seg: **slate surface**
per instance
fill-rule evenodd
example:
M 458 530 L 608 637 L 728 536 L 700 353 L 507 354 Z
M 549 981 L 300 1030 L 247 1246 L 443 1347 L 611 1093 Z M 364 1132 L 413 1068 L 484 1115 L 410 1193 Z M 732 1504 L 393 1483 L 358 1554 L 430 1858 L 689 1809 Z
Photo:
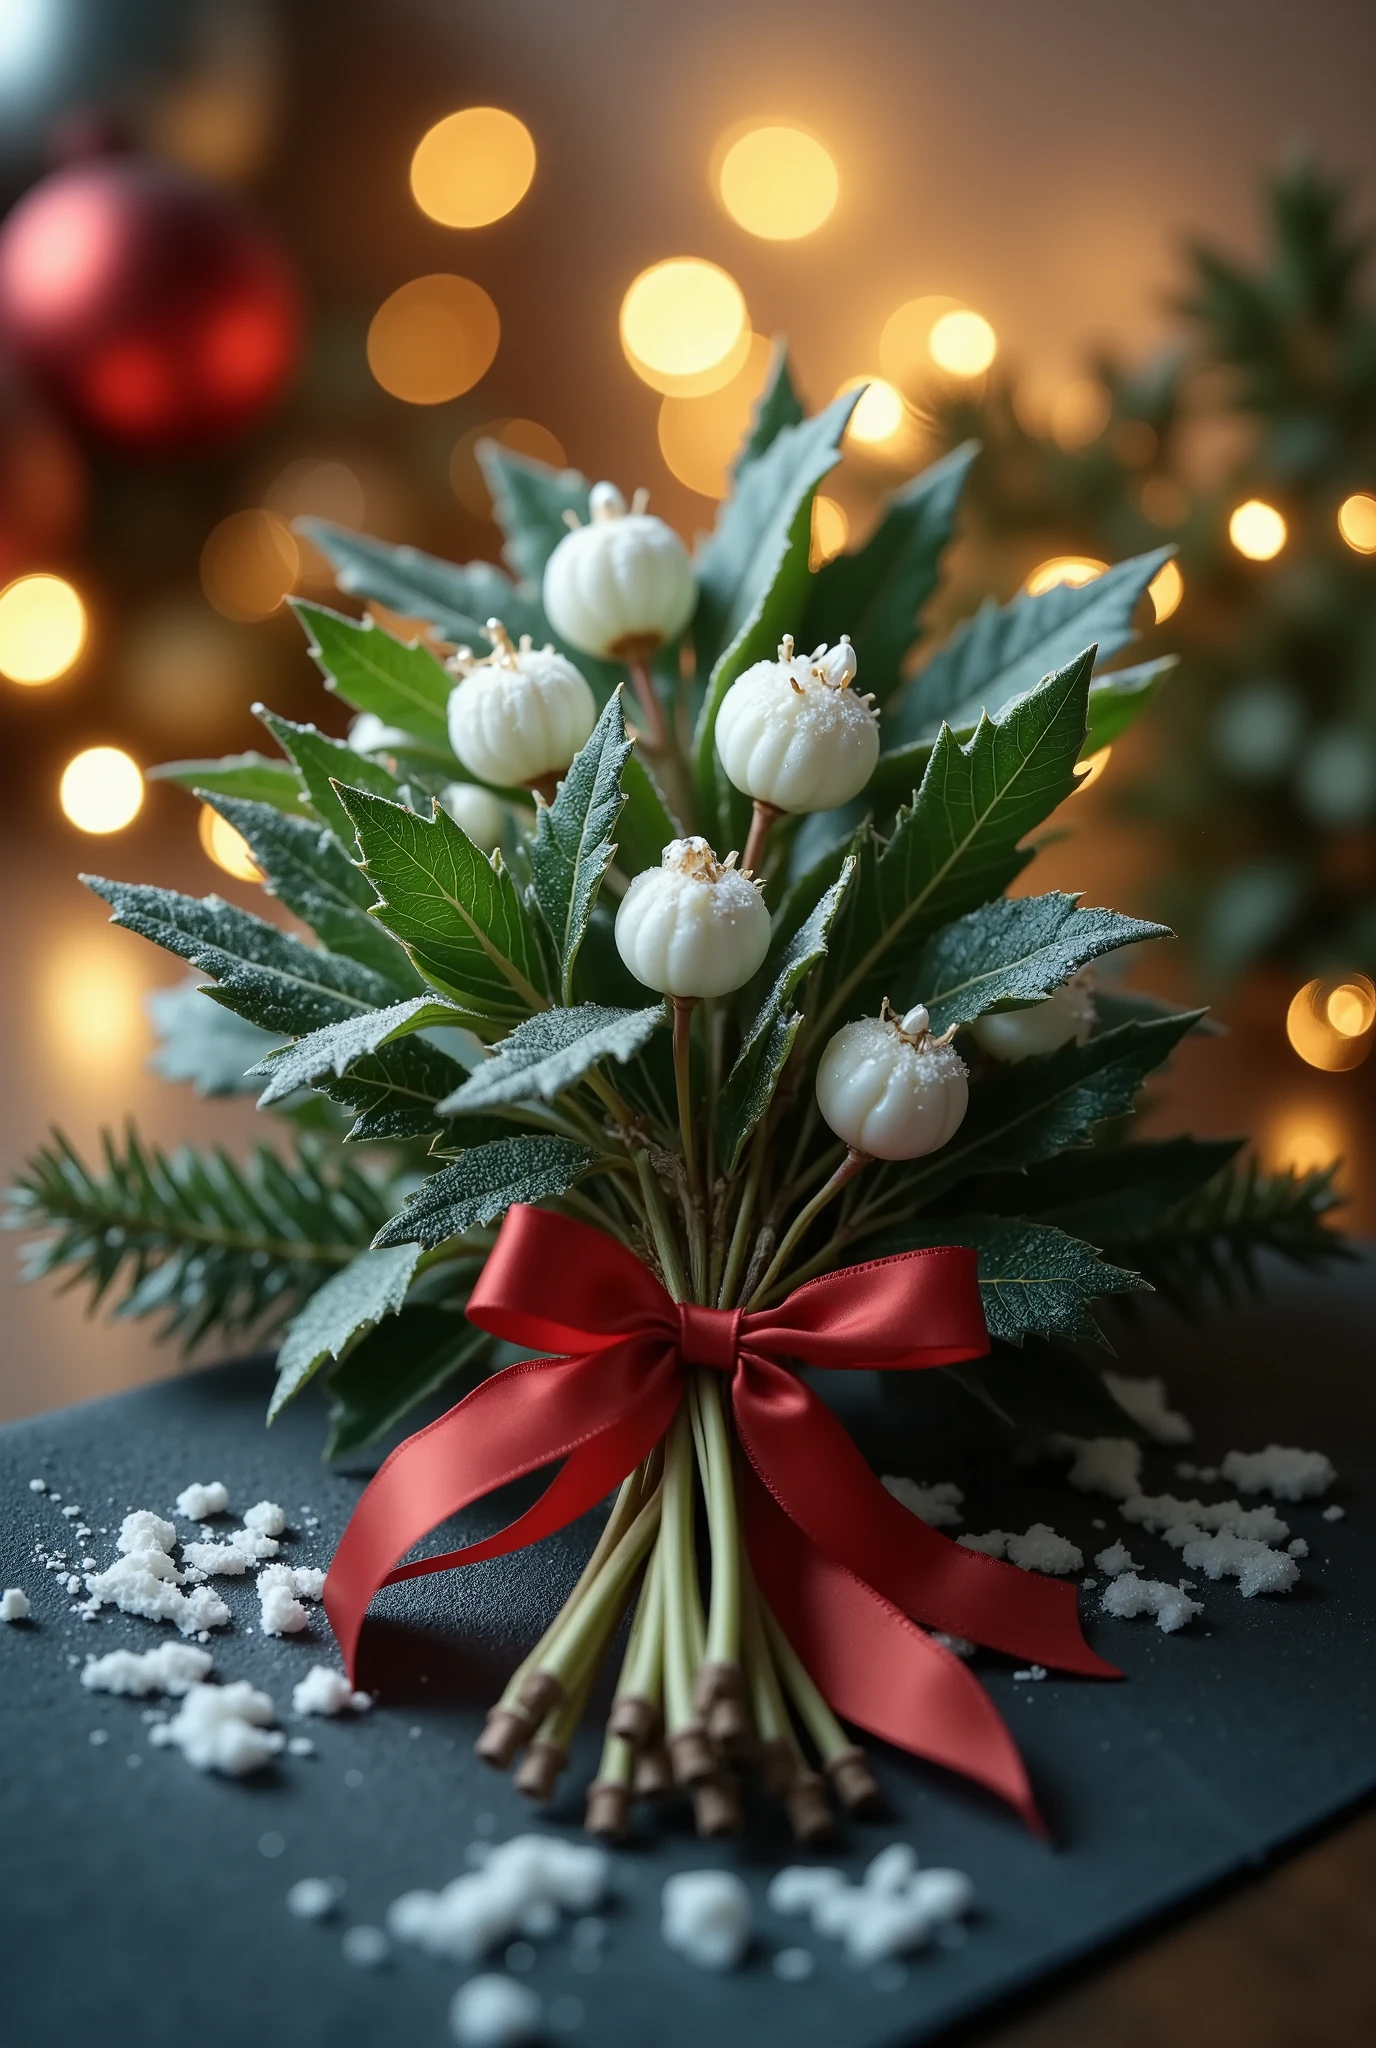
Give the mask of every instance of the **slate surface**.
M 119 1517 L 135 1504 L 165 1512 L 188 1479 L 224 1478 L 239 1509 L 264 1496 L 321 1519 L 283 1555 L 323 1564 L 363 1480 L 319 1465 L 320 1413 L 304 1400 L 264 1434 L 265 1368 L 232 1366 L 0 1430 L 0 1583 L 30 1590 L 33 1624 L 0 1628 L 0 1975 L 6 2038 L 136 2048 L 444 2043 L 447 2005 L 462 1972 L 405 1951 L 371 1974 L 344 1962 L 339 1938 L 349 1924 L 380 1924 L 392 1897 L 457 1875 L 474 1835 L 528 1829 L 531 1811 L 468 1753 L 484 1704 L 572 1579 L 589 1533 L 575 1530 L 526 1556 L 390 1591 L 371 1625 L 365 1677 L 382 1695 L 368 1718 L 304 1723 L 319 1752 L 245 1782 L 204 1777 L 149 1741 L 139 1702 L 84 1693 L 76 1669 L 84 1654 L 165 1640 L 171 1632 L 111 1613 L 87 1626 L 31 1555 L 36 1540 L 109 1560 Z M 1198 1427 L 1197 1463 L 1274 1440 L 1330 1451 L 1348 1518 L 1328 1524 L 1315 1503 L 1280 1510 L 1312 1545 L 1301 1588 L 1287 1598 L 1242 1600 L 1231 1582 L 1204 1586 L 1205 1617 L 1180 1636 L 1099 1617 L 1082 1594 L 1091 1640 L 1129 1673 L 1127 1685 L 1014 1681 L 1009 1663 L 982 1657 L 979 1668 L 1025 1752 L 1056 1842 L 1040 1845 L 989 1800 L 890 1752 L 877 1760 L 894 1810 L 888 1822 L 851 1828 L 837 1856 L 855 1873 L 888 1840 L 912 1840 L 925 1863 L 955 1863 L 975 1878 L 981 1909 L 964 1944 L 868 1974 L 762 1904 L 767 1877 L 791 1852 L 767 1815 L 741 1847 L 706 1847 L 668 1813 L 619 1858 L 610 1940 L 599 1969 L 580 1972 L 566 1937 L 541 1947 L 529 1976 L 559 2022 L 550 2040 L 663 2045 L 785 2040 L 799 2048 L 872 2048 L 926 2040 L 1275 1852 L 1376 1787 L 1373 1475 L 1376 1433 L 1369 1374 L 1376 1263 L 1322 1282 L 1285 1280 L 1265 1304 L 1192 1333 L 1154 1312 L 1121 1347 L 1127 1369 L 1162 1371 Z M 964 1484 L 969 1529 L 1047 1521 L 1091 1552 L 1123 1533 L 1149 1573 L 1179 1577 L 1175 1554 L 1120 1522 L 1111 1503 L 1072 1493 L 1048 1466 L 1017 1469 L 943 1414 L 895 1421 L 862 1385 L 848 1419 L 879 1468 Z M 672 1868 L 731 1862 L 757 1893 L 760 1939 L 750 1966 L 726 1979 L 702 1976 L 662 1947 L 656 1929 L 659 1886 Z M 268 1688 L 286 1715 L 294 1679 L 333 1647 L 319 1618 L 307 1638 L 264 1639 L 249 1579 L 220 1581 L 236 1622 L 212 1639 L 218 1673 Z M 288 1884 L 307 1874 L 345 1878 L 344 1910 L 323 1926 L 298 1923 L 282 1907 Z M 81 1506 L 97 1535 L 76 1547 L 57 1505 L 28 1491 L 35 1475 Z M 801 1986 L 777 1981 L 769 1957 L 800 1941 L 816 1951 L 817 1973 Z M 1149 1489 L 1193 1490 L 1172 1476 L 1178 1451 L 1150 1452 Z M 580 1804 L 575 1788 L 540 1824 L 576 1828 Z M 497 1524 L 492 1508 L 462 1518 L 468 1537 Z M 591 1753 L 575 1758 L 574 1782 L 592 1774 Z

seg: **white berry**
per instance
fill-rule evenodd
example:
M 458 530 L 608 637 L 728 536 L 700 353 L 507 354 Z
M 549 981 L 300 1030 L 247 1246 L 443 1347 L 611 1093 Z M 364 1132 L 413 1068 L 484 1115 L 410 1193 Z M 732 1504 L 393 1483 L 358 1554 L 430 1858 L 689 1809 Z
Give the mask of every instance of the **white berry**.
M 1050 1052 L 1071 1041 L 1084 1045 L 1097 1019 L 1092 990 L 1087 977 L 1076 976 L 1042 1001 L 1013 1010 L 986 1013 L 971 1026 L 973 1036 L 985 1051 L 999 1060 L 1014 1062 Z
M 572 530 L 555 548 L 544 570 L 543 599 L 545 613 L 559 637 L 588 654 L 622 660 L 643 660 L 682 631 L 695 609 L 696 588 L 690 559 L 681 539 L 667 524 L 644 511 L 640 492 L 631 511 L 615 484 L 597 483 L 590 493 L 590 523 Z
M 731 783 L 744 793 L 783 812 L 812 812 L 847 803 L 864 788 L 874 771 L 879 751 L 878 717 L 869 699 L 850 688 L 859 664 L 846 636 L 835 648 L 820 647 L 810 656 L 795 656 L 791 636 L 784 637 L 777 661 L 760 661 L 744 672 L 726 693 L 718 714 L 715 735 L 720 760 Z
M 816 1081 L 817 1102 L 828 1125 L 855 1152 L 886 1160 L 914 1159 L 940 1149 L 954 1133 L 967 1113 L 968 1091 L 965 1066 L 948 1041 L 931 1037 L 926 1010 L 918 1004 L 900 1020 L 890 1013 L 886 1002 L 882 1016 L 849 1023 L 834 1035 L 823 1052 Z
M 438 798 L 439 805 L 458 824 L 473 843 L 486 852 L 491 852 L 502 842 L 507 814 L 498 799 L 488 790 L 472 783 L 454 782 L 447 785 Z
M 631 881 L 616 916 L 615 937 L 622 960 L 638 981 L 664 994 L 682 999 L 720 996 L 745 984 L 762 964 L 770 942 L 770 917 L 757 887 L 731 864 L 718 861 L 704 838 L 673 839 L 663 851 L 660 868 L 645 870 Z
M 492 654 L 477 662 L 463 649 L 455 660 L 462 678 L 448 699 L 449 742 L 465 769 L 485 782 L 505 786 L 526 785 L 565 770 L 593 730 L 597 709 L 587 682 L 575 666 L 551 647 L 536 650 L 525 635 L 516 648 L 499 622 L 487 625 L 494 642 Z

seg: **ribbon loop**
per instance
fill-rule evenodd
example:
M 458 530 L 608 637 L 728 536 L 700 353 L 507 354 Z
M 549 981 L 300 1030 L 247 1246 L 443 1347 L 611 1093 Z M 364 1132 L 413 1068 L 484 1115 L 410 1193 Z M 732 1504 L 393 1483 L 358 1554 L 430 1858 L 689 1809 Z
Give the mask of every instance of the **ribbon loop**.
M 677 1306 L 679 1325 L 678 1349 L 680 1361 L 685 1365 L 731 1373 L 737 1362 L 742 1311 L 719 1309 L 681 1301 Z

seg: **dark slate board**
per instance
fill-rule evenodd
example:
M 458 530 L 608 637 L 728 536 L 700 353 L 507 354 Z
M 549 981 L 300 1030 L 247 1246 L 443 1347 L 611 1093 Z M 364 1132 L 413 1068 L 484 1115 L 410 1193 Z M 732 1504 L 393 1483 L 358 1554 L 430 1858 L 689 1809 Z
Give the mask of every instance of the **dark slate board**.
M 322 1527 L 284 1554 L 323 1563 L 362 1481 L 321 1468 L 319 1411 L 304 1400 L 264 1434 L 265 1368 L 231 1366 L 0 1430 L 0 1585 L 21 1584 L 34 1596 L 34 1625 L 0 1628 L 0 1920 L 8 2037 L 135 2048 L 444 2043 L 447 2004 L 462 1973 L 407 1951 L 371 1975 L 343 1962 L 339 1934 L 348 1923 L 380 1923 L 393 1896 L 456 1875 L 476 1827 L 504 1835 L 532 1825 L 529 1809 L 468 1753 L 485 1702 L 573 1577 L 588 1531 L 573 1531 L 520 1558 L 393 1590 L 370 1625 L 364 1678 L 383 1692 L 367 1720 L 306 1723 L 320 1753 L 244 1783 L 207 1778 L 148 1742 L 139 1703 L 83 1693 L 74 1665 L 81 1654 L 166 1640 L 169 1632 L 115 1615 L 84 1625 L 30 1551 L 68 1526 L 26 1483 L 39 1474 L 111 1530 L 131 1504 L 167 1510 L 188 1479 L 224 1477 L 239 1508 L 263 1496 L 318 1512 Z M 791 1851 L 767 1815 L 740 1847 L 699 1846 L 672 1815 L 620 1858 L 611 1939 L 599 1970 L 580 1974 L 567 1939 L 542 1947 L 529 1979 L 546 1998 L 582 2001 L 571 2042 L 678 2044 L 788 2039 L 792 2048 L 868 2048 L 929 2039 L 1272 1855 L 1376 1786 L 1373 1522 L 1366 1507 L 1376 1450 L 1369 1375 L 1376 1264 L 1322 1282 L 1283 1280 L 1267 1304 L 1192 1333 L 1154 1312 L 1122 1346 L 1129 1369 L 1160 1370 L 1198 1426 L 1197 1462 L 1275 1439 L 1331 1452 L 1349 1519 L 1327 1524 L 1314 1504 L 1281 1511 L 1312 1544 L 1302 1587 L 1286 1599 L 1242 1601 L 1232 1583 L 1205 1587 L 1206 1617 L 1181 1636 L 1091 1616 L 1091 1639 L 1130 1674 L 1127 1685 L 1013 1682 L 1011 1665 L 984 1657 L 981 1671 L 1022 1745 L 1056 1841 L 1040 1845 L 988 1799 L 889 1752 L 878 1759 L 894 1818 L 850 1830 L 839 1855 L 852 1871 L 894 1838 L 973 1874 L 982 1908 L 965 1944 L 867 1974 L 848 1967 L 839 1950 L 763 1909 L 766 1878 Z M 1124 1532 L 1150 1572 L 1179 1576 L 1173 1553 L 1118 1521 L 1111 1504 L 1073 1494 L 1045 1466 L 1018 1469 L 940 1419 L 898 1421 L 865 1392 L 848 1417 L 880 1468 L 963 1483 L 970 1529 L 1047 1520 L 1090 1552 Z M 671 1869 L 728 1862 L 742 1868 L 759 1898 L 760 1939 L 752 1964 L 728 1979 L 702 1976 L 662 1947 L 656 1930 L 659 1885 Z M 218 1673 L 263 1685 L 285 1710 L 294 1678 L 332 1646 L 319 1620 L 305 1640 L 261 1637 L 251 1580 L 222 1581 L 236 1627 L 213 1638 Z M 282 1908 L 287 1885 L 304 1875 L 346 1878 L 345 1913 L 322 1926 L 297 1923 Z M 777 1982 L 768 1955 L 799 1941 L 816 1949 L 817 1975 L 799 1987 Z M 1171 1475 L 1176 1452 L 1150 1453 L 1149 1485 L 1188 1493 Z M 542 1824 L 576 1828 L 580 1803 L 574 1791 Z M 470 1537 L 497 1523 L 491 1507 L 463 1520 Z

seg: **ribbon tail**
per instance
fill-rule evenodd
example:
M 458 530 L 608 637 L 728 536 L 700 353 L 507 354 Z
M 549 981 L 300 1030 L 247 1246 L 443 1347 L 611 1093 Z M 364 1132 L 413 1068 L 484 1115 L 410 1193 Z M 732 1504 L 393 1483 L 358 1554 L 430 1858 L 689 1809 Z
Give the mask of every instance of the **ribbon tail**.
M 1012 1805 L 1033 1832 L 1046 1836 L 1021 1756 L 991 1700 L 971 1674 L 891 1603 L 845 1568 L 821 1554 L 753 1476 L 747 1483 L 745 1523 L 751 1562 L 761 1588 L 786 1635 L 837 1715 L 904 1750 L 975 1780 Z
M 455 1407 L 395 1449 L 366 1488 L 337 1547 L 324 1588 L 324 1605 L 351 1678 L 366 1609 L 381 1585 L 501 1555 L 554 1533 L 600 1502 L 646 1456 L 667 1428 L 680 1398 L 676 1375 L 661 1346 L 627 1342 L 593 1354 L 520 1362 L 484 1382 Z M 496 1488 L 562 1458 L 567 1461 L 538 1501 L 505 1529 L 470 1546 L 394 1569 L 398 1560 L 444 1520 Z

